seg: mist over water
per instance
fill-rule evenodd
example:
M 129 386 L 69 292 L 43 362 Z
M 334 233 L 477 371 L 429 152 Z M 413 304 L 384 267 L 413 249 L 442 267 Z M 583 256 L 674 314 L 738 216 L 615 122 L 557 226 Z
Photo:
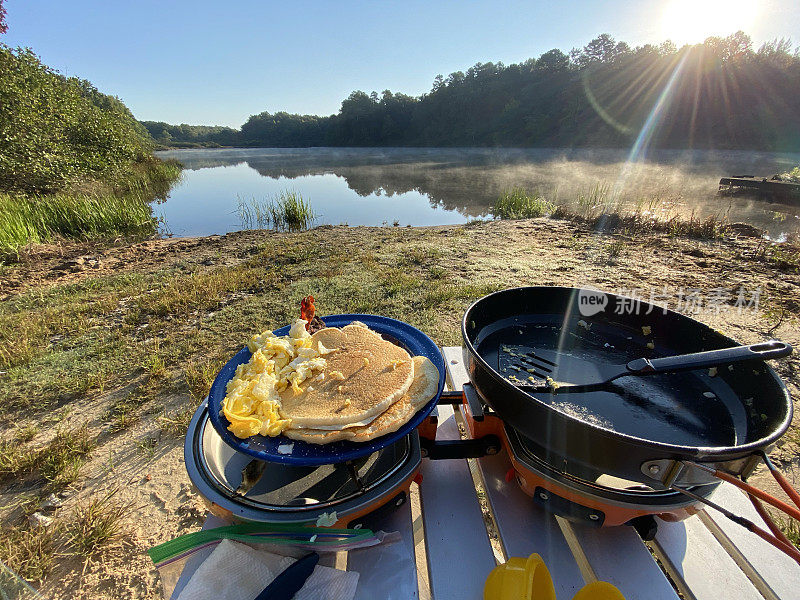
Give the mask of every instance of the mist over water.
M 171 150 L 157 153 L 161 158 L 177 158 L 186 168 L 183 181 L 171 191 L 169 199 L 154 209 L 166 222 L 166 231 L 177 236 L 220 234 L 245 228 L 237 212 L 238 203 L 253 198 L 263 200 L 287 189 L 299 192 L 312 206 L 317 216 L 315 224 L 384 225 L 428 225 L 462 223 L 474 218 L 491 216 L 491 207 L 502 191 L 519 186 L 584 213 L 605 208 L 651 213 L 660 218 L 675 216 L 725 217 L 734 222 L 746 222 L 766 230 L 773 239 L 800 231 L 800 206 L 741 196 L 718 196 L 718 178 L 731 175 L 753 175 L 767 177 L 788 171 L 800 163 L 800 155 L 737 151 L 651 151 L 647 158 L 631 164 L 625 150 L 599 149 L 527 149 L 335 148 L 285 149 L 253 149 Z

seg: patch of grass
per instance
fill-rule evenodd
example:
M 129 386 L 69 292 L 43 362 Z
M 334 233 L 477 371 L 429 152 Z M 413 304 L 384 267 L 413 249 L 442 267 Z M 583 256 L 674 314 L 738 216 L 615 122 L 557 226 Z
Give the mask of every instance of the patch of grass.
M 790 172 L 783 173 L 781 176 L 783 180 L 792 182 L 796 182 L 800 183 L 800 166 L 798 166 L 793 168 Z
M 431 266 L 428 271 L 428 276 L 432 279 L 437 280 L 446 279 L 448 276 L 448 271 L 442 267 L 436 266 Z
M 76 508 L 73 518 L 66 526 L 69 546 L 80 556 L 88 557 L 94 554 L 98 549 L 120 537 L 124 531 L 124 518 L 134 510 L 131 504 L 120 502 L 114 497 L 119 490 L 115 489 Z
M 505 219 L 519 219 L 540 217 L 552 212 L 555 206 L 540 196 L 531 196 L 524 188 L 516 187 L 510 190 L 504 191 L 495 203 L 492 209 L 492 213 L 496 218 Z
M 602 207 L 595 211 L 576 212 L 565 206 L 559 206 L 551 213 L 553 218 L 564 219 L 588 224 L 594 231 L 622 231 L 630 234 L 663 232 L 673 236 L 683 236 L 701 239 L 719 239 L 725 236 L 730 230 L 730 224 L 725 217 L 710 216 L 702 219 L 693 214 L 688 217 L 675 215 L 667 219 L 656 218 L 649 214 L 632 212 L 626 212 L 620 207 L 613 207 L 607 211 Z
M 0 313 L 0 367 L 7 369 L 29 361 L 46 349 L 50 343 L 50 338 L 56 335 L 67 335 L 85 331 L 89 325 L 89 320 L 85 312 L 78 307 L 72 309 L 66 308 L 43 308 L 36 314 L 32 311 L 24 311 L 29 318 L 23 319 L 21 314 Z
M 187 362 L 184 371 L 184 375 L 190 391 L 193 397 L 197 400 L 202 400 L 207 395 L 216 376 L 224 361 L 192 360 Z
M 407 293 L 423 285 L 420 279 L 404 270 L 397 268 L 386 268 L 381 274 L 381 280 L 385 295 L 389 297 L 397 296 L 398 294 Z
M 786 519 L 778 517 L 776 523 L 780 529 L 793 545 L 800 548 L 800 526 L 797 522 L 790 518 L 786 518 Z
M 45 186 L 36 192 L 36 186 L 26 192 L 0 193 L 0 260 L 14 260 L 18 258 L 20 249 L 26 245 L 51 241 L 58 238 L 90 239 L 109 236 L 130 235 L 139 237 L 155 233 L 158 220 L 152 215 L 150 203 L 155 199 L 165 199 L 170 188 L 181 177 L 182 165 L 174 160 L 162 161 L 151 156 L 137 162 L 130 162 L 100 175 L 76 177 L 57 186 Z M 74 158 L 82 153 L 73 151 L 68 154 Z
M 103 235 L 153 233 L 156 225 L 148 202 L 137 195 L 96 195 L 60 193 L 54 195 L 30 197 L 0 194 L 0 258 L 15 258 L 20 248 L 28 244 L 46 242 L 58 236 L 86 239 Z
M 613 262 L 620 257 L 622 253 L 626 246 L 625 240 L 617 238 L 605 244 L 604 245 L 604 249 L 607 255 L 609 262 Z
M 501 284 L 463 284 L 441 283 L 437 285 L 426 286 L 426 290 L 420 301 L 421 306 L 427 309 L 438 308 L 440 309 L 446 306 L 453 300 L 473 300 L 507 287 Z
M 140 416 L 138 412 L 144 399 L 140 389 L 114 401 L 104 416 L 104 420 L 110 422 L 109 427 L 109 431 L 111 434 L 126 430 L 136 423 L 140 421 Z
M 126 292 L 136 291 L 141 284 L 141 276 L 114 276 L 87 280 L 78 284 L 57 286 L 47 289 L 34 289 L 0 303 L 0 371 L 28 363 L 45 354 L 72 349 L 77 336 L 89 334 L 92 327 L 99 325 L 101 320 L 110 319 L 118 308 L 120 300 Z M 113 337 L 121 332 L 109 332 L 109 337 Z M 72 369 L 64 369 L 68 374 Z M 85 348 L 86 342 L 79 345 Z
M 275 278 L 265 268 L 246 265 L 240 265 L 232 268 L 222 268 L 206 273 L 193 273 L 164 279 L 149 293 L 143 295 L 136 300 L 135 307 L 141 315 L 153 315 L 161 317 L 186 316 L 196 309 L 205 311 L 214 309 L 232 293 L 244 290 L 260 290 Z
M 33 470 L 35 462 L 35 458 L 27 447 L 12 438 L 11 440 L 0 440 L 0 483 L 28 473 Z
M 781 271 L 796 273 L 800 272 L 800 247 L 783 244 L 772 244 L 765 253 L 765 257 L 770 264 Z
M 160 342 L 156 339 L 154 342 L 153 347 L 148 350 L 144 357 L 141 365 L 145 372 L 152 378 L 156 378 L 156 379 L 165 377 L 167 372 L 166 368 L 166 364 L 162 356 L 161 351 Z
M 27 423 L 27 424 L 17 427 L 14 432 L 13 439 L 17 444 L 25 443 L 31 441 L 39 431 L 39 429 L 37 425 L 33 423 Z
M 30 529 L 25 526 L 13 526 L 5 525 L 0 528 L 0 561 L 6 565 L 24 579 L 31 582 L 40 582 L 49 574 L 59 557 L 58 546 L 59 528 L 55 526 L 45 529 Z
M 688 215 L 676 213 L 677 207 L 672 203 L 664 202 L 661 197 L 641 198 L 633 203 L 626 203 L 619 197 L 611 194 L 611 188 L 606 184 L 598 184 L 587 194 L 579 194 L 575 202 L 559 204 L 551 213 L 551 217 L 587 223 L 597 231 L 610 231 L 619 230 L 631 233 L 643 233 L 664 232 L 674 236 L 686 236 L 703 239 L 715 239 L 723 237 L 730 231 L 730 223 L 725 215 L 701 218 L 693 212 Z
M 125 328 L 94 326 L 79 334 L 66 339 L 56 347 L 43 350 L 26 363 L 9 369 L 0 388 L 0 414 L 5 416 L 41 410 L 51 410 L 86 395 L 94 390 L 105 389 L 110 383 L 127 377 L 140 360 L 142 350 Z
M 166 434 L 176 438 L 181 438 L 185 436 L 192 417 L 196 409 L 192 406 L 170 412 L 165 411 L 163 416 L 157 418 L 159 430 Z
M 727 219 L 714 216 L 710 216 L 703 219 L 696 217 L 693 212 L 689 218 L 674 217 L 665 222 L 657 221 L 653 221 L 651 226 L 653 231 L 665 231 L 671 235 L 676 236 L 687 236 L 696 238 L 711 239 L 715 239 L 722 238 L 727 232 L 730 226 Z
M 284 190 L 273 198 L 266 200 L 260 200 L 253 198 L 248 200 L 238 199 L 238 214 L 243 226 L 248 229 L 255 228 L 273 228 L 278 230 L 295 232 L 308 230 L 312 225 L 316 217 L 309 201 L 303 198 L 299 192 Z
M 87 457 L 96 446 L 96 439 L 90 436 L 86 426 L 78 428 L 58 431 L 55 437 L 48 445 L 41 449 L 36 459 L 36 463 L 43 478 L 50 482 L 50 487 L 56 489 L 62 488 L 77 480 L 81 468 L 85 462 Z
M 402 253 L 403 263 L 412 266 L 422 266 L 440 260 L 444 253 L 440 248 L 425 246 L 414 246 Z
M 96 446 L 96 440 L 91 437 L 86 427 L 70 429 L 58 429 L 53 439 L 47 444 L 38 448 L 31 448 L 25 445 L 18 439 L 0 441 L 0 482 L 23 477 L 38 470 L 40 476 L 49 483 L 50 489 L 60 489 L 78 479 L 80 469 L 89 454 Z
M 596 218 L 599 214 L 613 213 L 616 209 L 614 202 L 609 195 L 610 191 L 609 185 L 600 183 L 594 186 L 589 193 L 580 193 L 577 198 L 577 213 L 587 219 Z
M 146 455 L 148 458 L 152 458 L 154 456 L 156 447 L 158 442 L 156 438 L 152 437 L 145 437 L 140 440 L 137 444 L 139 451 Z

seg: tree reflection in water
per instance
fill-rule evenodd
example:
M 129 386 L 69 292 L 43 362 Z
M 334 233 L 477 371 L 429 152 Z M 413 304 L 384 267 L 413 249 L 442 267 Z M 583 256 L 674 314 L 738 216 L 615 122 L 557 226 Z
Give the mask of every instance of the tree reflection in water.
M 409 192 L 417 192 L 427 197 L 431 207 L 457 212 L 468 218 L 487 216 L 495 200 L 504 190 L 520 186 L 557 203 L 575 207 L 581 201 L 597 201 L 597 190 L 606 190 L 619 176 L 627 157 L 627 151 L 604 149 L 384 148 L 233 148 L 198 150 L 173 150 L 161 152 L 160 156 L 178 158 L 189 171 L 245 164 L 264 177 L 294 179 L 302 177 L 332 174 L 345 180 L 348 187 L 360 197 L 375 195 L 391 197 Z M 798 155 L 731 151 L 661 151 L 652 151 L 646 161 L 627 166 L 625 185 L 617 199 L 605 198 L 616 206 L 645 208 L 655 213 L 726 216 L 733 221 L 745 221 L 769 230 L 785 232 L 795 220 L 796 207 L 739 197 L 722 199 L 716 194 L 719 177 L 741 172 L 769 175 L 787 170 L 800 161 Z

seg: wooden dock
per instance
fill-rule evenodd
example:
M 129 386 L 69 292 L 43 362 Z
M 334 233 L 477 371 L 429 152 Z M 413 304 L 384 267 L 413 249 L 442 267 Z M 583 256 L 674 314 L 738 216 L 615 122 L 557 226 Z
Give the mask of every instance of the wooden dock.
M 800 201 L 800 183 L 782 180 L 775 177 L 769 179 L 747 175 L 739 175 L 730 177 L 722 177 L 719 182 L 719 194 L 745 194 L 778 201 Z

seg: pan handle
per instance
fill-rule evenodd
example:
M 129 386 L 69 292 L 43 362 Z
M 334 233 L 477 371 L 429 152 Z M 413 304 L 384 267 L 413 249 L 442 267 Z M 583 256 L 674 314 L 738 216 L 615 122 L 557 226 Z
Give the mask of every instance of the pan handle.
M 775 340 L 749 345 L 681 355 L 677 356 L 652 359 L 640 358 L 627 363 L 628 370 L 635 372 L 670 372 L 705 368 L 750 360 L 764 360 L 785 357 L 792 353 L 792 346 L 787 343 Z

